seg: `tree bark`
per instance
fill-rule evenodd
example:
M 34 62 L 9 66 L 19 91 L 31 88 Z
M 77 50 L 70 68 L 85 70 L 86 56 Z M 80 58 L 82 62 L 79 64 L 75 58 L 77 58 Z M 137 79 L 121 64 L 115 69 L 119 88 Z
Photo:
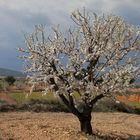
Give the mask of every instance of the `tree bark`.
M 93 134 L 91 122 L 91 115 L 87 115 L 89 116 L 80 116 L 79 120 L 80 122 L 81 132 L 83 132 L 90 135 Z
M 85 132 L 83 133 L 91 135 L 93 134 L 91 123 L 91 115 L 92 107 L 87 106 L 83 107 L 83 110 L 85 111 L 81 112 L 76 108 L 75 108 L 74 104 L 73 99 L 70 95 L 69 98 L 69 100 L 67 100 L 67 98 L 62 94 L 59 95 L 59 96 L 66 106 L 67 106 L 71 113 L 72 113 L 76 116 L 77 116 L 80 122 L 81 130 L 81 132 Z

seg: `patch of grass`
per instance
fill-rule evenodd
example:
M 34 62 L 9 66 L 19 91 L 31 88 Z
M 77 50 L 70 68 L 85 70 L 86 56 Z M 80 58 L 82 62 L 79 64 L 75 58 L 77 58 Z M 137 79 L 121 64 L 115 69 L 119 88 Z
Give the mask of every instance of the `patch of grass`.
M 5 104 L 7 102 L 3 100 L 0 100 L 0 105 L 3 104 Z
M 140 110 L 140 103 L 138 102 L 133 102 L 127 101 L 124 103 L 132 107 L 139 108 Z
M 140 91 L 127 91 L 127 95 L 140 95 Z
M 58 100 L 58 98 L 53 95 L 55 94 L 51 93 L 47 93 L 45 96 L 43 93 L 35 92 L 31 93 L 33 94 L 29 94 L 22 92 L 24 93 L 20 92 L 22 93 L 13 92 L 15 93 L 10 93 L 9 96 L 16 100 L 17 103 L 20 104 L 24 103 L 31 100 L 45 100 L 49 102 L 53 102 Z
M 20 93 L 14 92 L 16 93 L 10 93 L 9 96 L 13 98 L 14 100 L 15 98 L 15 101 L 19 104 L 21 104 L 26 101 L 26 97 L 25 93 Z
M 42 110 L 46 111 L 47 110 L 54 110 L 58 111 L 63 110 L 67 110 L 64 108 L 66 108 L 64 104 L 62 103 L 60 99 L 56 97 L 53 93 L 50 92 L 45 95 L 44 96 L 42 92 L 33 92 L 32 94 L 28 94 L 24 92 L 12 92 L 14 93 L 9 93 L 9 97 L 10 96 L 14 99 L 15 99 L 19 106 L 20 105 L 24 104 L 28 106 L 29 103 L 30 107 L 31 105 L 33 109 Z M 128 102 L 130 101 L 120 103 L 120 104 L 115 103 L 114 101 L 109 98 L 104 98 L 104 99 L 100 101 L 93 107 L 93 111 L 106 112 L 112 112 L 116 111 L 123 112 L 135 113 L 135 111 L 138 115 L 140 112 L 140 103 L 136 102 Z M 79 94 L 75 92 L 73 95 L 77 100 L 80 98 Z M 82 109 L 82 105 L 80 101 L 77 108 Z M 33 105 L 34 104 L 36 105 Z

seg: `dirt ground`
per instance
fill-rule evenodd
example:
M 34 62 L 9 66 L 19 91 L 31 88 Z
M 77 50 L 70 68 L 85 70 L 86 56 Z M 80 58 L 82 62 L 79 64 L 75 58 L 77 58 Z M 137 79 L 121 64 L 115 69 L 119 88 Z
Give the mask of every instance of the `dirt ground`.
M 17 104 L 15 100 L 5 93 L 0 93 L 0 100 L 5 101 L 9 104 Z
M 69 113 L 53 113 L 49 112 L 45 113 L 21 112 L 10 112 L 8 113 L 0 113 L 0 140 L 96 140 L 96 138 L 95 137 L 85 136 L 86 135 L 80 133 L 79 130 L 79 123 L 75 116 Z M 96 113 L 92 114 L 93 118 L 92 121 L 93 131 L 97 134 L 101 136 L 105 136 L 109 135 L 109 136 L 125 138 L 130 138 L 131 140 L 136 139 L 135 137 L 140 140 L 140 116 L 138 115 L 129 114 L 121 113 Z

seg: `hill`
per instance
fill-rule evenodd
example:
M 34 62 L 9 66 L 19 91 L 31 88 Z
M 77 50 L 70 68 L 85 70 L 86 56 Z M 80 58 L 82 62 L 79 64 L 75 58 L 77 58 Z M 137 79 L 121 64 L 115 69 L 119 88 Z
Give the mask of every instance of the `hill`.
M 25 77 L 26 75 L 19 71 L 12 70 L 4 68 L 0 68 L 0 77 L 10 76 L 19 77 Z

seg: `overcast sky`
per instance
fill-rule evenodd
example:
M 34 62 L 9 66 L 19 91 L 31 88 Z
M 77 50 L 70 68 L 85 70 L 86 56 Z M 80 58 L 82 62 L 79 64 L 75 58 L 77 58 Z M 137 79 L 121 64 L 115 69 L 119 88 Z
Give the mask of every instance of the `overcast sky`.
M 0 0 L 0 67 L 7 68 L 15 70 L 19 70 L 22 71 L 22 65 L 21 61 L 16 57 L 19 55 L 16 49 L 19 46 L 25 46 L 24 41 L 23 32 L 25 33 L 32 32 L 34 28 L 34 25 L 43 24 L 45 24 L 47 28 L 49 28 L 55 25 L 60 24 L 62 28 L 66 28 L 67 27 L 71 24 L 70 13 L 76 9 L 80 9 L 84 7 L 89 10 L 91 10 L 98 13 L 105 13 L 109 14 L 112 13 L 116 15 L 123 16 L 128 22 L 132 24 L 139 25 L 140 23 L 140 0 Z

